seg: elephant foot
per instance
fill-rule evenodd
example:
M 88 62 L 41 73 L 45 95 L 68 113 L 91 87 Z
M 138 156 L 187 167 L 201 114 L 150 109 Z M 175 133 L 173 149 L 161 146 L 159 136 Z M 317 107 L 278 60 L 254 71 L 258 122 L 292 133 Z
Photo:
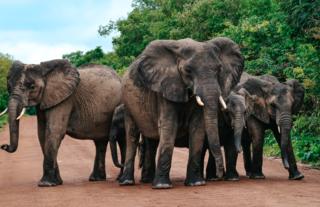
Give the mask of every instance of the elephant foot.
M 57 178 L 58 179 L 54 179 L 50 180 L 44 177 L 38 182 L 38 186 L 41 187 L 53 187 L 58 185 L 62 185 L 63 183 L 63 181 L 62 180 Z
M 239 181 L 239 175 L 236 171 L 234 172 L 227 172 L 225 176 L 224 180 L 229 181 Z
M 106 179 L 106 173 L 104 172 L 92 172 L 92 173 L 89 178 L 89 181 L 93 181 L 91 182 L 98 181 L 105 181 Z
M 153 179 L 153 177 L 142 177 L 140 181 L 142 183 L 152 183 Z
M 209 174 L 206 178 L 206 181 L 222 181 L 223 179 L 223 177 L 221 177 L 219 178 L 218 176 L 214 175 L 210 175 L 209 177 Z
M 169 178 L 170 177 L 157 177 L 153 180 L 152 187 L 154 189 L 167 189 L 172 188 L 172 184 Z
M 116 179 L 118 182 L 123 174 L 123 171 L 121 170 Z
M 246 177 L 249 178 L 250 178 L 251 174 L 251 172 L 247 171 L 246 172 Z
M 206 184 L 205 180 L 204 179 L 199 177 L 200 178 L 190 178 L 186 179 L 184 183 L 186 187 L 187 186 L 201 186 Z
M 141 174 L 141 178 L 140 182 L 143 183 L 152 183 L 152 180 L 153 182 L 155 176 L 155 172 L 151 170 L 149 170 L 143 169 Z
M 304 175 L 298 171 L 297 171 L 293 173 L 290 173 L 289 176 L 289 180 L 302 180 L 304 177 Z
M 124 174 L 119 178 L 118 183 L 119 181 L 119 185 L 123 186 L 128 185 L 134 185 L 135 183 L 133 176 L 125 176 Z
M 251 179 L 265 179 L 265 177 L 263 173 L 262 172 L 260 173 L 251 173 L 249 177 Z

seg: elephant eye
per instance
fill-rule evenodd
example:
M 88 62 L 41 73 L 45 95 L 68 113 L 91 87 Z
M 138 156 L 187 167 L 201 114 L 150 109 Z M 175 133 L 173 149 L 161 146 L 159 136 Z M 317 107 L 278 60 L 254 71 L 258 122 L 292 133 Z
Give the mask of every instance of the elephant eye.
M 185 72 L 189 74 L 191 74 L 192 70 L 192 68 L 188 66 L 186 67 L 185 68 Z
M 33 83 L 28 82 L 27 84 L 26 82 L 26 87 L 29 89 L 33 89 L 31 90 L 35 89 L 35 84 Z

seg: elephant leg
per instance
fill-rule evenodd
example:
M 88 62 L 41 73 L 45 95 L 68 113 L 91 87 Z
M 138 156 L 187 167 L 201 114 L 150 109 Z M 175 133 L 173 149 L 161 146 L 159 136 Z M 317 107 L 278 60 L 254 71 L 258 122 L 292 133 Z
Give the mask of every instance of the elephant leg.
M 41 148 L 43 154 L 44 156 L 44 154 L 45 148 L 44 150 L 45 144 L 45 137 L 46 125 L 46 121 L 44 111 L 41 111 L 39 106 L 37 106 L 37 122 L 38 134 L 38 138 Z
M 120 178 L 119 179 L 119 184 L 122 185 L 134 185 L 135 181 L 134 180 L 134 168 L 136 152 L 139 140 L 139 131 L 131 116 L 126 112 L 125 115 L 125 121 L 126 141 L 126 152 L 124 168 L 123 172 Z
M 207 146 L 208 148 L 206 141 L 206 137 L 205 139 L 205 143 L 202 150 L 201 155 L 201 161 L 200 166 L 201 176 L 204 178 L 205 177 L 204 172 L 204 161 L 207 150 Z
M 218 181 L 223 179 L 221 178 L 219 178 L 216 174 L 216 166 L 215 159 L 211 152 L 209 150 L 208 164 L 207 162 L 206 173 L 206 180 L 209 181 Z
M 126 141 L 124 137 L 119 137 L 117 140 L 119 145 L 121 157 L 121 164 L 124 164 L 125 163 L 126 151 Z M 123 166 L 120 170 L 120 172 L 117 178 L 117 180 L 119 180 L 123 173 Z
M 106 140 L 100 140 L 98 141 L 94 140 L 94 142 L 96 150 L 96 154 L 95 158 L 93 171 L 90 176 L 89 179 L 89 181 L 102 181 L 106 180 L 105 160 L 106 150 L 108 141 Z
M 226 171 L 225 180 L 232 181 L 238 181 L 239 179 L 239 175 L 236 169 L 237 159 L 238 154 L 233 139 L 228 139 L 224 145 L 224 149 L 226 161 Z
M 200 113 L 196 113 L 195 117 L 194 117 L 190 123 L 189 128 L 189 155 L 185 185 L 190 186 L 195 186 L 204 185 L 205 181 L 203 177 L 203 164 L 200 164 L 203 162 L 202 158 L 201 160 L 204 143 L 205 134 L 204 121 L 202 117 L 203 116 L 199 116 Z
M 304 178 L 304 175 L 300 172 L 299 171 L 297 167 L 295 158 L 292 146 L 291 139 L 289 139 L 288 148 L 288 154 L 289 170 L 288 168 L 289 175 L 289 179 L 292 180 L 300 180 Z M 281 148 L 281 136 L 277 129 L 272 129 L 273 133 L 280 148 Z
M 45 141 L 44 159 L 43 164 L 43 176 L 40 181 L 39 180 L 38 186 L 43 187 L 48 187 L 52 186 L 61 185 L 63 182 L 60 176 L 59 169 L 57 161 L 57 157 L 58 149 L 64 136 L 64 134 L 61 134 L 57 135 L 52 135 L 48 137 Z
M 44 116 L 46 121 L 45 132 L 44 148 L 43 149 L 44 153 L 43 170 L 43 175 L 39 182 L 38 181 L 38 186 L 43 187 L 47 187 L 61 185 L 63 182 L 60 176 L 59 167 L 58 168 L 57 158 L 58 150 L 63 139 L 66 133 L 69 117 L 72 107 L 67 101 L 60 105 L 60 106 L 44 112 Z
M 173 153 L 174 145 L 177 133 L 178 125 L 178 119 L 175 108 L 173 104 L 161 99 L 160 108 L 160 115 L 158 123 L 160 138 L 159 147 L 158 151 L 159 155 L 158 156 L 157 167 L 154 180 L 153 179 L 152 187 L 156 189 L 171 188 L 172 184 L 169 177 L 169 173 L 171 168 L 172 157 Z
M 252 179 L 264 179 L 265 177 L 262 171 L 263 159 L 263 147 L 265 130 L 264 129 L 260 124 L 255 124 L 249 125 L 248 123 L 248 128 L 251 133 L 252 141 L 252 148 L 253 152 L 252 159 L 252 169 L 250 177 Z
M 152 139 L 145 137 L 144 138 L 144 146 L 143 146 L 145 149 L 143 161 L 142 165 L 141 178 L 141 182 L 146 183 L 150 183 L 153 181 L 155 174 L 156 165 L 155 164 L 156 154 L 159 142 L 160 141 Z
M 248 132 L 245 130 L 243 131 L 244 135 L 242 140 L 243 154 L 244 167 L 245 169 L 247 178 L 248 177 L 250 177 L 252 169 L 252 165 L 251 148 L 251 138 L 249 136 Z

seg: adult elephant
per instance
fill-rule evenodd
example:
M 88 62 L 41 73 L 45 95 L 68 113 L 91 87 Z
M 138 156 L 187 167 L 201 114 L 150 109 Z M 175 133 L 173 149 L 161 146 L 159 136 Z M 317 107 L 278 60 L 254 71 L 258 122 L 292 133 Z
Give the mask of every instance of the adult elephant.
M 9 96 L 9 104 L 8 108 L 9 116 L 10 140 L 10 145 L 2 145 L 1 148 L 6 151 L 12 153 L 17 150 L 19 137 L 19 121 L 27 106 L 36 106 L 37 111 L 38 129 L 38 136 L 44 157 L 43 166 L 43 176 L 37 186 L 54 186 L 62 184 L 57 161 L 57 154 L 62 140 L 66 134 L 78 139 L 90 139 L 94 141 L 96 149 L 96 154 L 93 171 L 89 179 L 91 181 L 106 180 L 105 165 L 105 156 L 109 130 L 114 109 L 120 103 L 121 93 L 121 83 L 120 79 L 112 69 L 103 66 L 95 65 L 89 65 L 84 67 L 79 70 L 71 66 L 67 60 L 53 60 L 37 64 L 27 65 L 17 61 L 13 63 L 7 78 Z
M 304 93 L 304 87 L 296 80 L 289 80 L 281 84 L 275 77 L 269 76 L 255 77 L 244 74 L 241 78 L 240 84 L 236 87 L 235 92 L 241 96 L 245 97 L 247 109 L 246 111 L 247 117 L 246 122 L 247 128 L 244 132 L 243 140 L 243 152 L 246 172 L 249 177 L 255 179 L 263 179 L 265 177 L 262 171 L 263 153 L 263 147 L 265 131 L 268 129 L 272 130 L 281 150 L 281 154 L 284 167 L 289 170 L 289 179 L 295 180 L 302 179 L 304 176 L 298 171 L 293 151 L 290 137 L 290 133 L 292 126 L 292 115 L 297 113 L 303 103 Z M 251 143 L 253 152 L 251 158 Z
M 127 147 L 124 171 L 119 181 L 121 185 L 134 184 L 134 161 L 138 142 L 139 132 L 147 138 L 159 139 L 159 155 L 155 177 L 153 181 L 153 188 L 171 188 L 172 186 L 169 176 L 175 139 L 181 137 L 189 137 L 189 158 L 185 185 L 201 185 L 205 183 L 200 171 L 201 153 L 205 132 L 208 136 L 208 145 L 215 158 L 217 169 L 217 176 L 222 178 L 224 169 L 218 133 L 218 103 L 225 105 L 223 99 L 238 82 L 243 70 L 243 58 L 237 45 L 231 39 L 219 37 L 207 42 L 198 42 L 191 39 L 173 40 L 157 40 L 150 43 L 141 54 L 130 66 L 128 71 L 123 78 L 122 97 L 126 110 L 125 119 Z

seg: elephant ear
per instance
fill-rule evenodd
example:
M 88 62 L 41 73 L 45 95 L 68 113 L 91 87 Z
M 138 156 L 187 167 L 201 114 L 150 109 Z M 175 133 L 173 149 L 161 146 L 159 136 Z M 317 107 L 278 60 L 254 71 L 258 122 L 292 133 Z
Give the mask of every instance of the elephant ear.
M 270 121 L 270 116 L 268 112 L 268 108 L 266 100 L 266 97 L 268 93 L 268 85 L 262 84 L 265 82 L 255 79 L 248 79 L 245 83 L 241 85 L 240 89 L 236 92 L 239 94 L 245 97 L 246 104 L 246 108 L 247 116 L 252 115 L 267 125 Z
M 181 42 L 172 40 L 157 40 L 150 43 L 132 66 L 137 68 L 139 82 L 148 88 L 155 92 L 159 93 L 168 100 L 176 102 L 188 102 L 188 94 L 187 89 L 180 75 L 178 68 L 178 64 L 180 55 L 181 47 Z
M 80 81 L 79 74 L 76 68 L 72 67 L 68 61 L 58 59 L 60 60 L 53 60 L 45 62 L 41 62 L 40 65 L 42 70 L 42 74 L 45 78 L 46 85 L 43 93 L 42 100 L 40 104 L 41 110 L 50 108 L 60 103 L 69 97 L 75 90 Z
M 294 80 L 289 80 L 285 82 L 285 84 L 291 86 L 293 89 L 293 96 L 294 100 L 292 108 L 293 114 L 297 114 L 299 111 L 303 103 L 304 96 L 305 90 L 302 84 L 298 82 L 299 81 L 292 79 Z
M 241 53 L 238 45 L 230 39 L 225 37 L 217 37 L 207 42 L 212 48 L 215 54 L 217 54 L 222 65 L 223 71 L 219 75 L 219 83 L 221 87 L 224 96 L 225 98 L 239 81 L 244 68 L 244 59 Z

